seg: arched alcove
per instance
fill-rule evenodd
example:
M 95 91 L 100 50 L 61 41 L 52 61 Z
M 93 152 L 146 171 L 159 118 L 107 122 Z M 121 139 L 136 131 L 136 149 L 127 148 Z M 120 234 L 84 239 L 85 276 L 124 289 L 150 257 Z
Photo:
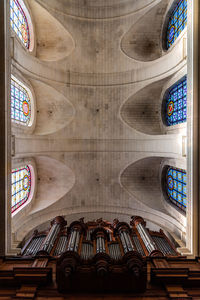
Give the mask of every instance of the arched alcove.
M 165 130 L 162 121 L 162 117 L 161 113 L 162 109 L 161 102 L 160 100 L 164 84 L 169 80 L 169 77 L 162 80 L 153 83 L 147 86 L 140 90 L 135 94 L 128 98 L 121 108 L 120 114 L 123 120 L 130 126 L 134 129 L 143 133 L 153 135 L 157 135 L 164 134 Z
M 73 186 L 75 182 L 75 176 L 72 170 L 62 163 L 52 158 L 43 156 L 35 157 L 37 168 L 37 193 L 32 209 L 29 213 L 29 215 L 44 209 L 50 206 L 62 198 L 65 194 L 69 192 Z
M 75 44 L 73 39 L 69 32 L 45 9 L 34 0 L 30 0 L 29 2 L 33 16 L 36 21 L 35 28 L 36 26 L 36 37 L 37 49 L 36 56 L 40 59 L 46 61 L 56 61 L 68 56 L 72 52 L 75 47 Z
M 121 48 L 127 56 L 136 60 L 143 61 L 152 61 L 162 56 L 162 41 L 161 36 L 162 30 L 162 26 L 164 19 L 165 14 L 170 0 L 162 0 L 143 16 L 139 20 L 136 24 L 134 24 L 124 36 L 121 42 Z
M 163 159 L 162 157 L 149 157 L 137 161 L 126 168 L 122 173 L 120 179 L 122 185 L 128 192 L 134 196 L 140 201 L 149 207 L 166 213 L 166 211 L 162 202 L 162 194 L 160 178 L 160 169 Z
M 31 79 L 31 84 L 33 85 L 37 100 L 37 120 L 35 129 L 34 134 L 41 135 L 50 134 L 59 130 L 65 127 L 73 118 L 75 113 L 74 109 L 72 105 L 65 96 L 64 96 L 52 87 L 39 81 Z

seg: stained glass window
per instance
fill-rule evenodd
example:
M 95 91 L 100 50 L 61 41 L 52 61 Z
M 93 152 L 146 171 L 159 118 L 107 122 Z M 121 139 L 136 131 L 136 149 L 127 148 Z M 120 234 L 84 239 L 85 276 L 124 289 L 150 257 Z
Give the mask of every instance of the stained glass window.
M 31 113 L 31 109 L 30 98 L 27 90 L 21 85 L 20 85 L 18 81 L 15 81 L 12 77 L 11 80 L 11 119 L 18 123 L 25 125 L 28 125 L 30 121 Z
M 12 177 L 11 181 L 12 185 L 12 201 L 11 212 L 13 213 L 15 211 L 25 203 L 28 199 L 30 194 L 31 186 L 31 173 L 30 168 L 27 164 L 26 166 L 19 168 L 13 169 L 12 172 Z
M 30 43 L 30 39 L 29 28 L 26 16 L 18 0 L 10 0 L 10 21 L 11 27 L 15 32 L 27 49 L 29 49 Z
M 181 123 L 186 122 L 187 116 L 187 79 L 185 76 L 181 81 L 175 84 L 169 91 L 167 95 L 166 106 L 166 125 L 168 126 L 175 125 Z
M 186 26 L 187 22 L 187 0 L 179 0 L 174 9 L 170 17 L 167 29 L 167 49 L 171 48 L 170 47 L 175 41 L 178 37 L 182 31 Z
M 182 210 L 185 211 L 186 211 L 187 202 L 186 193 L 186 179 L 187 181 L 186 175 L 186 171 L 184 170 L 172 167 L 169 167 L 167 170 L 166 176 L 167 194 L 169 198 L 170 201 Z

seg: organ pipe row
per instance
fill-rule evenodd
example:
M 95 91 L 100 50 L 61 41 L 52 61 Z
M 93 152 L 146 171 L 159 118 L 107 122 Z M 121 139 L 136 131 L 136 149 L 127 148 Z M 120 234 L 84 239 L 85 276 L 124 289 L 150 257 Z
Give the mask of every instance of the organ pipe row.
M 119 260 L 128 253 L 137 252 L 142 256 L 177 256 L 178 254 L 173 244 L 167 237 L 161 229 L 160 232 L 153 232 L 147 229 L 145 221 L 140 217 L 132 217 L 132 219 L 129 226 L 126 222 L 119 222 L 116 218 L 111 225 L 111 223 L 100 219 L 90 222 L 85 223 L 83 218 L 78 221 L 72 222 L 68 228 L 67 223 L 63 217 L 56 217 L 51 223 L 49 230 L 42 232 L 35 231 L 31 237 L 24 246 L 21 252 L 21 256 L 39 256 L 43 255 L 57 257 L 67 252 L 77 253 L 82 260 L 90 260 L 97 254 L 104 253 L 114 260 Z

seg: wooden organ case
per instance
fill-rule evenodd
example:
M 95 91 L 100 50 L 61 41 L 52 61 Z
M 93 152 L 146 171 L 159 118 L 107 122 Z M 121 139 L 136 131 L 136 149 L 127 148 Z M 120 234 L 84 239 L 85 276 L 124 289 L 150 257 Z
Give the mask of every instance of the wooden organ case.
M 134 216 L 131 218 L 130 225 L 115 219 L 112 223 L 99 219 L 95 221 L 85 222 L 83 218 L 77 221 L 72 222 L 69 227 L 63 217 L 58 216 L 51 222 L 51 226 L 47 231 L 41 232 L 35 231 L 31 237 L 26 243 L 21 252 L 23 258 L 45 258 L 56 260 L 56 280 L 59 292 L 72 292 L 76 291 L 83 292 L 143 292 L 146 290 L 147 274 L 147 265 L 146 261 L 147 257 L 174 257 L 178 258 L 179 255 L 174 246 L 162 230 L 155 232 L 148 230 L 144 221 L 141 217 Z

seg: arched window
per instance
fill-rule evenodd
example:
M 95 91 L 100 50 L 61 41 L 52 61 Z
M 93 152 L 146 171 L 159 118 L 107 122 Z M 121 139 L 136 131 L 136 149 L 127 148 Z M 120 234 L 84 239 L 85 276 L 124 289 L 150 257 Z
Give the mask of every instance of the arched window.
M 27 18 L 21 5 L 20 6 L 20 1 L 16 0 L 10 0 L 10 19 L 11 27 L 15 32 L 27 49 L 29 49 L 30 45 L 30 36 L 29 25 L 27 19 Z
M 186 122 L 187 116 L 187 78 L 185 77 L 178 82 L 171 88 L 170 88 L 166 95 L 166 97 L 165 104 L 166 102 L 165 113 L 166 125 L 168 126 L 175 125 L 181 123 Z
M 31 172 L 29 164 L 20 168 L 13 169 L 12 172 L 12 178 L 11 182 L 12 186 L 12 198 L 11 211 L 12 213 L 16 211 L 20 207 L 26 203 L 29 197 L 31 190 Z
M 23 84 L 18 80 L 14 77 L 12 75 L 11 82 L 11 119 L 15 122 L 24 125 L 28 126 L 30 122 L 31 114 L 31 107 L 30 94 Z
M 169 201 L 178 207 L 184 212 L 186 211 L 187 204 L 186 189 L 186 180 L 187 180 L 186 176 L 186 172 L 185 170 L 172 167 L 169 166 L 166 171 L 166 179 L 165 177 L 166 183 L 166 190 Z
M 187 22 L 187 0 L 179 0 L 171 14 L 171 16 L 170 16 L 167 28 L 167 32 L 166 39 L 167 37 L 166 46 L 168 50 L 178 37 L 182 31 L 186 26 Z

